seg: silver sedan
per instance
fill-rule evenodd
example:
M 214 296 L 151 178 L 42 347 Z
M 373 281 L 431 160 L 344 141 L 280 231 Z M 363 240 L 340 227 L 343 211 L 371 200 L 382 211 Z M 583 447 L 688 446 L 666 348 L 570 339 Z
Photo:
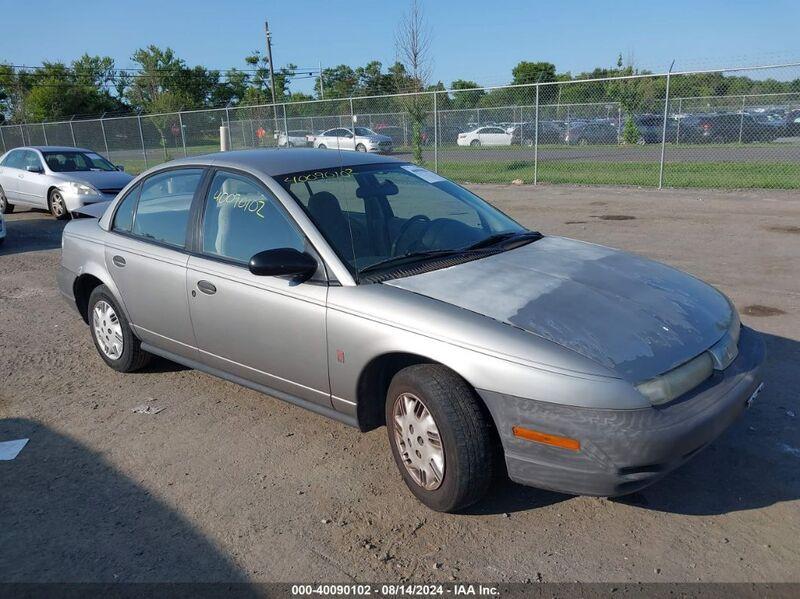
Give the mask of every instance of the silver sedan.
M 0 212 L 11 213 L 16 206 L 48 209 L 57 219 L 68 219 L 73 212 L 88 204 L 110 200 L 133 178 L 92 150 L 71 147 L 38 146 L 14 148 L 0 157 Z
M 691 276 L 636 255 L 526 229 L 466 189 L 418 166 L 371 154 L 296 149 L 244 151 L 184 159 L 155 168 L 134 179 L 110 206 L 89 207 L 98 219 L 78 219 L 66 225 L 58 281 L 61 292 L 87 323 L 100 357 L 113 369 L 127 373 L 142 367 L 155 354 L 263 392 L 366 431 L 386 424 L 392 454 L 404 481 L 417 498 L 436 511 L 460 510 L 488 492 L 501 457 L 511 480 L 567 493 L 612 496 L 634 492 L 658 480 L 709 444 L 733 422 L 760 391 L 764 346 L 759 334 L 741 325 L 735 306 L 720 292 Z

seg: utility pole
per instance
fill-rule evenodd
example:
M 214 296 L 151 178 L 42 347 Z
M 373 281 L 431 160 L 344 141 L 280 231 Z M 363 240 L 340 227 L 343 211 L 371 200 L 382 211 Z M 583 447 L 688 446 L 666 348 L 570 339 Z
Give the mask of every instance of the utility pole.
M 278 122 L 276 101 L 274 72 L 271 45 L 271 35 L 267 21 L 265 21 L 266 45 L 267 53 L 267 57 L 269 65 L 270 80 L 274 118 L 275 124 L 274 129 L 275 133 L 278 133 Z
M 319 78 L 320 95 L 322 100 L 324 100 L 324 93 L 323 74 L 321 65 L 321 61 L 318 62 Z

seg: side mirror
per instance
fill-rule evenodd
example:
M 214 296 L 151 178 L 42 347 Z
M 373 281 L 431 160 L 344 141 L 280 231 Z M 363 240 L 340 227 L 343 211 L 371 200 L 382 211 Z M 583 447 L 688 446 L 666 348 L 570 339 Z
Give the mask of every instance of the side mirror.
M 352 139 L 354 137 L 352 133 L 347 133 L 345 137 L 348 139 Z
M 124 172 L 125 170 L 125 169 L 124 165 L 116 165 L 116 170 L 121 171 L 119 172 Z
M 29 165 L 25 168 L 27 172 L 36 173 L 40 174 L 44 172 L 43 167 L 39 165 Z
M 249 269 L 251 273 L 257 276 L 295 276 L 307 278 L 313 275 L 317 268 L 317 261 L 310 255 L 292 248 L 278 248 L 257 253 L 249 260 Z

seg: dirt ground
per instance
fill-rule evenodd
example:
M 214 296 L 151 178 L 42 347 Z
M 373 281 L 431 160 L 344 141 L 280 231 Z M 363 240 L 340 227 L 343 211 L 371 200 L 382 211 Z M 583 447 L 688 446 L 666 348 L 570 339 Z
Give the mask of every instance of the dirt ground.
M 8 238 L 0 253 L 0 441 L 25 437 L 31 440 L 15 460 L 0 463 L 0 580 L 5 581 L 401 581 L 800 581 L 800 398 L 800 193 L 671 191 L 605 188 L 481 186 L 478 192 L 532 228 L 640 252 L 700 276 L 732 296 L 746 324 L 763 332 L 767 342 L 766 390 L 732 429 L 684 467 L 645 491 L 621 500 L 567 496 L 505 483 L 467 514 L 447 515 L 428 511 L 407 492 L 391 459 L 384 428 L 367 434 L 210 376 L 159 360 L 143 373 L 121 375 L 107 368 L 96 353 L 85 324 L 60 298 L 54 280 L 59 254 L 61 225 L 42 212 L 24 212 L 8 217 Z M 164 408 L 159 414 L 137 414 L 131 409 L 143 403 Z

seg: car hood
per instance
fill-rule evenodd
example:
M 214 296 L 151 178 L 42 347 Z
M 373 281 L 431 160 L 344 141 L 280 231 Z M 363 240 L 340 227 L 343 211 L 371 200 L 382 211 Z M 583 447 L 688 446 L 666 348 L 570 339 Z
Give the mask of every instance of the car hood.
M 714 288 L 687 274 L 648 259 L 610 248 L 558 237 L 544 237 L 539 241 L 511 250 L 447 268 L 384 283 L 460 307 L 527 331 L 568 348 L 612 370 L 631 382 L 640 382 L 666 372 L 708 349 L 724 335 L 733 314 L 728 300 Z
M 65 182 L 72 181 L 87 183 L 98 189 L 122 189 L 133 179 L 132 175 L 119 171 L 79 171 L 67 173 L 58 173 L 54 176 L 59 180 Z

